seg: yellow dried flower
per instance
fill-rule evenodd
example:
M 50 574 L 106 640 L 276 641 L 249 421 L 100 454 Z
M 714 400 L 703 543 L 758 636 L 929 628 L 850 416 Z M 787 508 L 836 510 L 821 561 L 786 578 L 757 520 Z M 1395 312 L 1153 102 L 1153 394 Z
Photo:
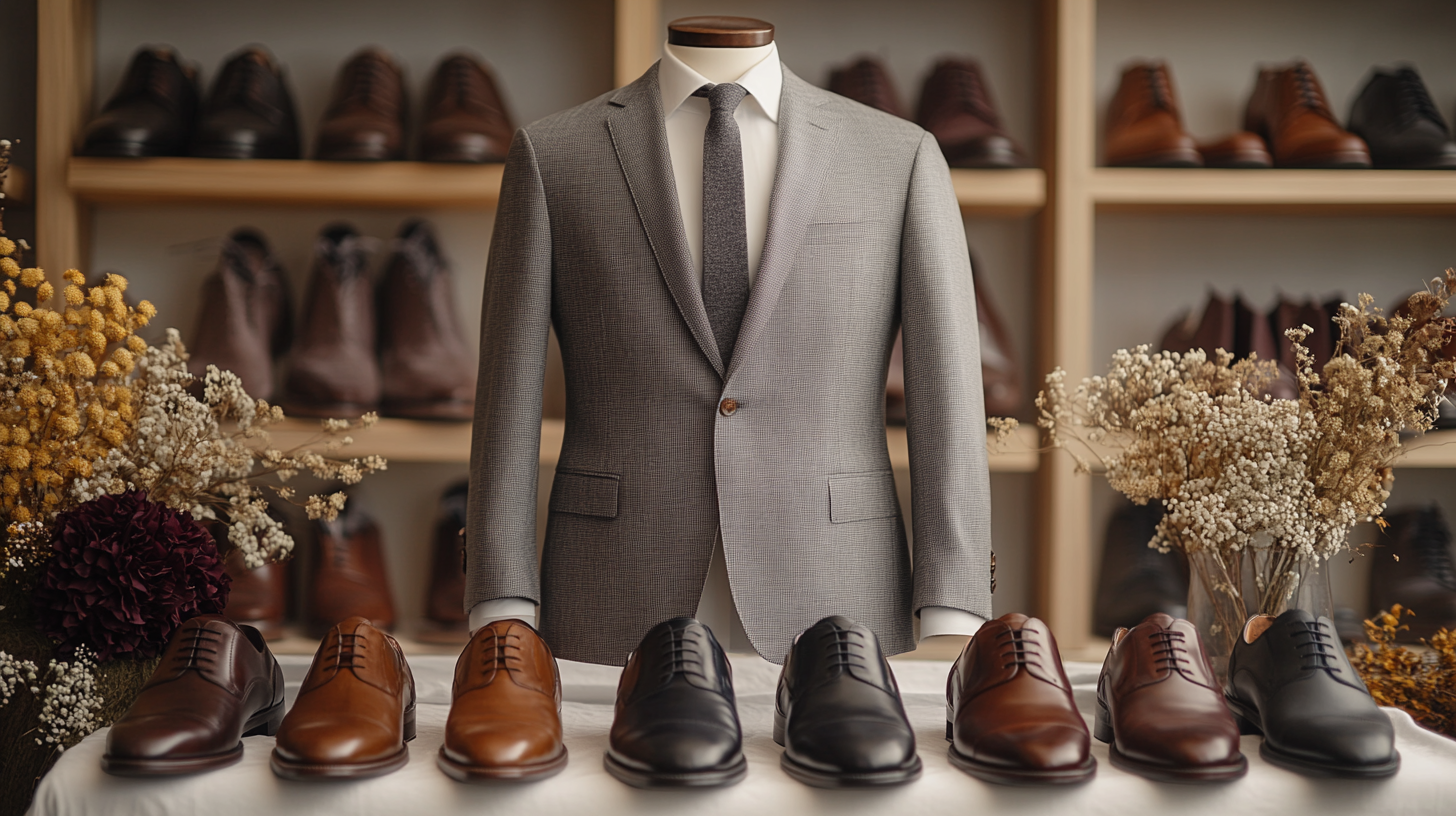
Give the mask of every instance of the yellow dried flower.
M 138 316 L 143 319 L 139 320 L 140 325 L 144 326 L 156 315 L 157 311 L 153 304 L 146 300 L 142 300 L 137 305 L 135 310 Z
M 22 470 L 27 469 L 30 465 L 31 459 L 29 450 L 21 445 L 16 445 L 7 449 L 5 456 L 5 462 L 11 470 Z
M 63 437 L 72 437 L 76 435 L 80 432 L 80 422 L 73 416 L 64 416 L 57 418 L 55 424 L 56 429 L 60 432 Z
M 4 272 L 9 277 L 15 277 L 20 274 L 20 268 L 17 262 L 13 259 L 8 257 L 0 258 L 0 272 Z M 9 240 L 7 239 L 0 239 L 1 240 Z
M 63 291 L 63 296 L 66 303 L 71 306 L 79 306 L 84 302 L 85 298 L 81 288 L 73 284 L 67 286 Z M 70 316 L 74 313 L 68 310 L 67 315 L 68 322 L 70 322 Z
M 31 306 L 23 301 L 14 303 L 13 308 L 13 313 L 18 317 L 24 318 L 30 314 L 32 310 Z
M 106 276 L 105 282 L 107 286 L 115 288 L 119 293 L 125 291 L 128 285 L 127 279 L 119 274 L 111 273 Z
M 0 311 L 7 311 L 10 307 L 10 299 L 8 294 L 0 292 Z
M 89 379 L 95 376 L 97 372 L 95 363 L 90 356 L 82 352 L 73 352 L 65 358 L 70 371 L 76 376 Z
M 16 252 L 17 246 L 13 240 L 5 237 L 0 237 L 0 255 L 10 255 Z
M 36 293 L 36 297 L 39 302 L 45 302 L 50 300 L 54 295 L 54 289 L 52 284 L 47 281 L 42 281 L 37 288 Z
M 145 353 L 147 346 L 146 342 L 139 336 L 133 335 L 127 339 L 126 346 L 133 354 L 140 355 Z
M 40 269 L 31 267 L 21 270 L 19 277 L 19 284 L 28 288 L 34 288 L 44 281 L 44 273 Z
M 108 360 L 102 364 L 99 368 L 100 375 L 107 378 L 115 378 L 121 375 L 120 367 L 113 361 Z

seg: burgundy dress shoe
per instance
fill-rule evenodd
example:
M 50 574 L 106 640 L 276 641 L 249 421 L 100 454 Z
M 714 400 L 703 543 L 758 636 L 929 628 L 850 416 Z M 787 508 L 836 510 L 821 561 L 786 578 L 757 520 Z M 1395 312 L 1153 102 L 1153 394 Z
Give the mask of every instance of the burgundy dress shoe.
M 387 51 L 371 46 L 356 53 L 341 69 L 318 135 L 316 158 L 322 160 L 367 161 L 400 160 L 405 157 L 405 130 L 408 107 L 402 70 Z
M 420 138 L 420 153 L 422 161 L 474 163 L 504 162 L 516 130 L 493 76 L 485 65 L 467 54 L 456 54 L 445 59 L 437 66 L 430 83 L 426 99 L 426 112 Z
M 1268 143 L 1276 166 L 1294 168 L 1368 168 L 1371 164 L 1370 155 L 1364 140 L 1341 127 L 1330 108 L 1321 85 L 1308 62 L 1301 60 L 1286 66 L 1262 69 L 1245 111 L 1245 129 L 1258 134 Z
M 198 105 L 197 72 L 193 65 L 182 62 L 174 50 L 166 47 L 143 47 L 137 51 L 117 88 L 100 113 L 87 127 L 81 153 L 88 156 L 133 157 L 186 155 L 196 121 Z
M 1168 67 L 1162 62 L 1146 63 L 1138 62 L 1126 67 L 1108 110 L 1105 159 L 1107 165 L 1130 167 L 1199 167 L 1204 163 L 1193 138 L 1184 131 L 1181 116 Z
M 1021 150 L 1004 130 L 1000 117 L 978 63 L 973 60 L 946 59 L 937 63 L 922 90 L 916 121 L 936 137 L 950 166 L 965 168 L 1014 168 L 1028 166 Z
M 372 288 L 367 276 L 368 255 L 362 238 L 350 225 L 336 224 L 324 228 L 316 245 L 312 276 L 302 312 L 303 316 L 284 386 L 283 405 L 288 414 L 332 418 L 353 418 L 378 408 L 381 385 L 376 353 L 375 315 Z
M 903 119 L 908 119 L 888 72 L 883 63 L 872 57 L 866 56 L 858 59 L 850 64 L 832 71 L 829 79 L 828 90 L 870 107 Z
M 388 629 L 393 626 L 395 615 L 387 571 L 383 558 L 381 535 L 378 524 L 350 501 L 335 521 L 315 521 L 316 549 L 306 617 L 311 632 L 319 632 L 346 618 L 353 617 L 369 618 L 379 628 Z
M 276 734 L 284 715 L 284 682 L 282 671 L 259 632 L 217 615 L 204 615 L 187 620 L 174 634 L 158 666 L 127 712 L 111 727 L 101 765 L 106 773 L 124 776 L 168 776 L 211 770 L 231 765 L 243 758 L 242 736 Z
M 286 274 L 262 235 L 255 230 L 245 228 L 234 231 L 223 243 L 217 266 L 204 282 L 196 327 L 189 345 L 189 371 L 196 377 L 204 377 L 208 364 L 238 374 L 247 393 L 256 399 L 272 400 L 274 395 L 274 359 L 285 352 L 292 339 L 292 300 Z
M 299 130 L 294 106 L 282 69 L 267 50 L 259 46 L 252 46 L 237 53 L 225 63 L 214 82 L 198 126 L 191 153 L 197 157 L 243 159 L 297 159 L 301 157 Z

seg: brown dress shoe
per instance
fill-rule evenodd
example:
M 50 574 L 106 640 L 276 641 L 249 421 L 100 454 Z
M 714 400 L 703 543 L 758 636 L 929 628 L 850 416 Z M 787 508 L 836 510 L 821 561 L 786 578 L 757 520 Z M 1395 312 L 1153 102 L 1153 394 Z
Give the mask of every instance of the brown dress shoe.
M 135 53 L 125 75 L 101 112 L 87 125 L 81 155 L 93 156 L 130 157 L 186 155 L 197 116 L 199 98 L 196 67 L 182 61 L 173 49 L 166 47 L 142 47 Z
M 281 669 L 256 629 L 238 625 L 218 614 L 190 618 L 174 633 L 158 667 L 125 714 L 111 727 L 101 765 L 106 773 L 125 776 L 161 776 L 191 773 L 229 766 L 243 758 L 242 736 L 275 734 L 284 716 L 284 681 Z
M 1245 129 L 1258 134 L 1268 143 L 1276 166 L 1294 168 L 1365 168 L 1372 165 L 1366 142 L 1341 127 L 1329 106 L 1320 83 L 1308 62 L 1301 60 L 1287 66 L 1262 69 L 1245 111 Z
M 432 227 L 426 221 L 411 221 L 402 226 L 396 248 L 378 288 L 379 362 L 382 380 L 382 413 L 394 417 L 467 421 L 473 419 L 476 367 L 454 308 L 457 298 L 450 268 L 441 255 Z
M 1235 354 L 1235 314 L 1233 302 L 1210 291 L 1207 304 L 1197 327 L 1189 339 L 1189 350 L 1202 350 L 1210 360 L 1214 358 L 1216 352 L 1219 348 Z
M 887 69 L 879 60 L 868 56 L 862 57 L 850 64 L 832 71 L 827 90 L 902 119 L 908 119 Z
M 1070 784 L 1086 781 L 1096 773 L 1096 763 L 1090 752 L 1090 737 L 1075 704 L 1070 684 L 1063 669 L 1054 637 L 1043 621 L 1012 612 L 982 626 L 957 659 L 948 678 L 947 705 L 947 738 L 951 743 L 948 756 L 953 765 L 984 781 L 1005 784 Z
M 351 617 L 331 629 L 323 638 L 294 703 L 280 726 L 270 764 L 275 774 L 286 779 L 361 778 L 387 774 L 408 763 L 407 741 L 414 739 L 416 695 L 413 677 L 398 642 L 362 617 Z
M 1259 361 L 1278 361 L 1278 348 L 1271 330 L 1271 325 L 1266 315 L 1260 310 L 1248 303 L 1242 296 L 1237 296 L 1233 303 L 1235 334 L 1233 353 L 1237 359 L 1255 359 Z M 1265 386 L 1264 393 L 1278 399 L 1294 399 L 1298 397 L 1297 386 L 1292 377 L 1279 377 Z
M 383 629 L 392 628 L 395 617 L 388 577 L 383 558 L 380 530 L 377 523 L 351 501 L 333 522 L 315 521 L 316 553 L 306 615 L 311 632 L 320 632 L 346 617 L 366 617 Z
M 211 158 L 248 159 L 297 159 L 301 157 L 299 129 L 295 109 L 283 70 L 267 50 L 259 46 L 251 46 L 236 53 L 224 64 L 213 84 L 199 122 L 191 150 L 193 156 Z
M 424 122 L 420 138 L 420 153 L 422 161 L 478 163 L 504 162 L 514 135 L 515 127 L 495 82 L 488 68 L 468 55 L 456 54 L 445 59 L 435 69 L 427 95 Z
M 1028 166 L 1020 149 L 1004 130 L 1000 117 L 978 63 L 973 60 L 946 59 L 937 63 L 922 89 L 916 121 L 935 136 L 950 166 L 966 168 L 1014 168 Z
M 547 645 L 532 627 L 519 620 L 499 620 L 477 630 L 457 662 L 453 686 L 453 699 L 437 764 L 446 775 L 460 782 L 499 780 L 535 780 L 556 774 L 567 765 L 567 751 L 563 743 L 560 710 L 562 699 L 561 684 L 554 657 Z
M 465 610 L 464 531 L 466 523 L 466 503 L 468 495 L 468 481 L 463 481 L 450 487 L 441 497 L 439 519 L 435 527 L 433 559 L 430 582 L 427 592 L 425 614 L 427 621 L 442 631 L 465 632 L 468 622 L 468 616 Z
M 1273 160 L 1263 139 L 1258 134 L 1247 131 L 1240 131 L 1210 143 L 1199 144 L 1198 149 L 1205 167 L 1223 169 L 1258 169 L 1272 167 Z
M 287 563 L 269 562 L 255 568 L 247 567 L 239 550 L 232 550 L 226 558 L 225 567 L 232 581 L 227 603 L 223 613 L 230 619 L 257 629 L 267 640 L 283 637 L 287 594 Z
M 402 70 L 387 52 L 377 47 L 369 47 L 359 51 L 345 63 L 337 78 L 331 99 L 320 128 L 315 155 L 320 160 L 368 161 L 403 160 L 405 153 L 405 124 L 408 111 Z
M 1165 63 L 1135 63 L 1125 68 L 1108 112 L 1105 153 L 1107 165 L 1135 167 L 1199 167 L 1204 163 L 1193 138 L 1184 131 L 1179 107 L 1174 93 L 1170 74 Z
M 1383 544 L 1376 552 L 1370 575 L 1369 596 L 1372 614 L 1387 610 L 1397 603 L 1416 614 L 1401 619 L 1406 628 L 1397 634 L 1397 639 L 1408 643 L 1431 638 L 1441 628 L 1456 630 L 1456 563 L 1453 559 L 1451 533 L 1438 506 L 1430 505 L 1391 515 Z
M 189 371 L 196 377 L 204 377 L 208 364 L 238 374 L 247 393 L 256 399 L 272 400 L 274 395 L 274 359 L 286 350 L 292 340 L 292 302 L 286 275 L 261 233 L 245 228 L 236 230 L 224 241 L 216 269 L 204 282 L 198 318 L 190 349 Z
M 336 224 L 325 227 L 317 242 L 311 280 L 303 309 L 299 334 L 293 349 L 282 402 L 287 413 L 316 417 L 353 418 L 378 408 L 381 385 L 376 353 L 376 337 L 373 295 L 367 275 L 368 256 L 361 236 L 349 225 Z
M 1224 702 L 1222 689 L 1203 649 L 1194 624 L 1158 612 L 1131 629 L 1118 629 L 1099 676 L 1094 734 L 1098 740 L 1109 744 L 1113 766 L 1160 782 L 1211 782 L 1237 779 L 1247 772 L 1247 762 L 1240 751 L 1239 730 Z

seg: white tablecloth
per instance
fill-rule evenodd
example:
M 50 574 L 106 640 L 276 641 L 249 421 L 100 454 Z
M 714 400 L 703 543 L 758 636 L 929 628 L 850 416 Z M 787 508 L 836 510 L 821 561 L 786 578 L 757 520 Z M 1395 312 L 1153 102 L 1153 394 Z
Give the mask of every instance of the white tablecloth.
M 937 661 L 893 661 L 926 769 L 920 781 L 884 791 L 822 791 L 805 786 L 784 775 L 779 766 L 780 749 L 770 740 L 777 667 L 751 655 L 732 658 L 750 774 L 737 786 L 703 791 L 639 791 L 609 777 L 602 767 L 619 669 L 563 662 L 565 735 L 571 762 L 560 775 L 537 783 L 468 785 L 449 780 L 434 765 L 448 709 L 454 658 L 422 655 L 411 660 L 419 691 L 418 738 L 410 743 L 410 764 L 396 773 L 365 781 L 309 783 L 281 781 L 267 767 L 273 738 L 249 737 L 239 765 L 208 773 L 158 781 L 106 776 L 99 767 L 107 733 L 99 731 L 65 754 L 41 783 L 31 813 L 59 816 L 205 814 L 340 815 L 349 816 L 535 814 L 857 814 L 1106 814 L 1114 816 L 1206 814 L 1228 816 L 1321 814 L 1456 814 L 1456 743 L 1420 728 L 1403 712 L 1390 710 L 1404 764 L 1394 778 L 1377 782 L 1309 779 L 1267 764 L 1258 757 L 1258 737 L 1244 737 L 1243 748 L 1252 765 L 1246 778 L 1229 784 L 1198 786 L 1153 783 L 1110 766 L 1106 745 L 1093 741 L 1099 772 L 1090 784 L 1065 789 L 1011 788 L 982 783 L 947 764 L 944 734 L 944 688 L 949 664 Z M 1088 726 L 1098 666 L 1073 663 L 1067 666 Z M 304 656 L 280 657 L 289 685 L 290 704 L 309 662 Z

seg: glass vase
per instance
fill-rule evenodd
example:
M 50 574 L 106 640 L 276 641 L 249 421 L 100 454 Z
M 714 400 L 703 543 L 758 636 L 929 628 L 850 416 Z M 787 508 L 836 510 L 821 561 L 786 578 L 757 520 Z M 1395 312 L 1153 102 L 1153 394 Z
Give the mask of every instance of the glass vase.
M 1228 661 L 1236 638 L 1248 616 L 1247 605 L 1243 591 L 1245 580 L 1242 554 L 1235 553 L 1231 559 L 1226 554 L 1208 550 L 1198 550 L 1188 555 L 1189 577 L 1188 619 L 1197 627 L 1203 647 L 1220 682 L 1226 682 Z

